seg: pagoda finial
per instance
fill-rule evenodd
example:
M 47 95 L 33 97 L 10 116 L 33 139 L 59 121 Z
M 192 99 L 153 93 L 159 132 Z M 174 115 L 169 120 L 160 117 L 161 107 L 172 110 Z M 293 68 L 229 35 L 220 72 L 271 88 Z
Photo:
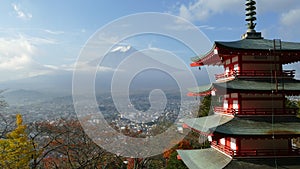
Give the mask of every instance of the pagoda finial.
M 256 21 L 257 18 L 255 17 L 256 13 L 256 4 L 255 0 L 246 0 L 246 4 L 245 2 L 246 8 L 246 19 L 244 19 L 248 22 L 247 25 L 248 29 L 246 33 L 242 35 L 242 38 L 245 39 L 262 39 L 261 33 L 260 32 L 256 32 L 255 29 L 256 23 L 253 22 Z
M 255 9 L 256 10 L 255 4 L 257 3 L 253 0 L 246 0 L 246 19 L 244 19 L 248 22 L 247 26 L 248 28 L 247 32 L 255 32 L 255 29 L 256 23 L 253 22 L 258 18 L 255 17 L 256 13 Z

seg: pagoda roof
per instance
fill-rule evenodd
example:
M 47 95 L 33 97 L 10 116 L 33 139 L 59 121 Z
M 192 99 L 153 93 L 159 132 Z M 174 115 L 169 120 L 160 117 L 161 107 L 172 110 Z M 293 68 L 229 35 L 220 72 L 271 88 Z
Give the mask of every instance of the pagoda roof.
M 208 133 L 217 127 L 226 123 L 233 119 L 233 117 L 231 116 L 227 116 L 215 114 L 211 115 L 199 118 L 185 119 L 183 120 L 185 124 L 192 128 L 202 132 Z
M 223 168 L 229 164 L 231 162 L 232 158 L 218 151 L 213 148 L 208 148 L 206 149 L 186 150 L 177 150 L 178 153 L 185 164 L 188 168 L 195 169 L 208 169 L 206 168 L 214 169 L 218 169 Z
M 300 55 L 300 43 L 296 42 L 289 42 L 283 41 L 277 42 L 278 40 L 261 39 L 257 39 L 245 38 L 245 39 L 234 41 L 229 42 L 221 41 L 215 41 L 215 42 L 211 50 L 206 54 L 190 58 L 192 62 L 191 66 L 200 66 L 206 64 L 221 64 L 221 58 L 220 60 L 221 55 L 240 54 L 245 55 L 254 54 L 259 55 L 267 51 L 269 55 L 271 51 L 281 55 L 285 58 L 282 59 L 282 63 L 289 63 L 299 61 L 299 57 L 294 57 Z M 276 46 L 273 42 L 276 40 Z M 279 45 L 278 43 L 280 43 L 280 48 Z M 217 51 L 214 49 L 218 49 Z M 197 64 L 195 63 L 200 62 Z M 240 51 L 245 51 L 243 52 Z
M 300 88 L 300 80 L 292 79 L 282 79 L 278 78 L 277 80 L 277 84 L 276 84 L 274 79 L 248 79 L 236 78 L 234 79 L 229 81 L 223 82 L 218 82 L 207 85 L 201 86 L 195 88 L 191 88 L 189 89 L 190 93 L 187 95 L 191 96 L 196 95 L 200 95 L 203 93 L 208 93 L 208 91 L 215 90 L 220 90 L 226 92 L 225 90 L 230 91 L 234 91 L 236 90 L 240 92 L 249 92 L 253 91 L 260 92 L 281 91 L 287 92 L 299 92 Z
M 274 40 L 264 39 L 243 39 L 241 40 L 229 42 L 223 42 L 219 41 L 215 42 L 216 46 L 221 46 L 227 48 L 235 49 L 248 50 L 268 50 L 266 51 L 273 50 L 274 48 Z M 299 51 L 300 49 L 300 43 L 294 42 L 289 42 L 281 41 L 281 50 L 295 51 Z
M 191 88 L 187 90 L 189 90 L 188 96 L 202 96 L 209 95 L 210 93 L 214 88 L 213 84 L 206 84 L 208 85 L 199 86 L 195 88 Z
M 218 114 L 207 116 L 199 118 L 189 119 L 184 120 L 184 123 L 195 130 L 206 133 L 215 132 L 228 135 L 243 135 L 247 136 L 258 135 L 300 135 L 300 119 L 296 117 L 254 117 L 245 117 L 241 118 Z
M 222 168 L 227 169 L 246 169 L 244 168 L 258 169 L 265 168 L 263 169 L 284 168 L 295 168 L 295 169 L 300 167 L 300 162 L 299 157 L 289 157 L 281 158 L 277 157 L 273 158 L 243 158 L 233 159 L 218 151 L 213 148 L 205 148 L 207 149 L 185 150 L 176 150 L 185 164 L 188 168 L 195 169 L 205 169 L 207 168 L 218 169 Z
M 300 119 L 296 117 L 254 117 L 242 118 L 236 117 L 227 123 L 220 126 L 215 129 L 216 132 L 229 135 L 246 135 L 248 136 L 255 135 L 300 135 Z
M 223 169 L 243 169 L 247 168 L 256 169 L 272 169 L 276 168 L 281 169 L 296 169 L 300 168 L 300 162 L 299 157 L 286 157 L 284 158 L 277 157 L 273 158 L 241 158 L 233 160 Z

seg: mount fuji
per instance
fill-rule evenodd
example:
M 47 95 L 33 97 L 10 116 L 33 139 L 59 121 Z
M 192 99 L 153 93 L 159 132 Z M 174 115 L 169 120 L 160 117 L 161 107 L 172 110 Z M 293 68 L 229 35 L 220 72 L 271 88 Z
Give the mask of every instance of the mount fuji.
M 68 96 L 72 94 L 72 83 L 73 71 L 63 70 L 59 70 L 55 69 L 50 73 L 22 79 L 3 82 L 0 83 L 0 89 L 7 89 L 5 92 L 5 97 L 14 99 L 19 98 L 24 100 L 25 94 L 27 99 L 30 94 L 34 95 L 33 99 L 38 99 L 45 96 L 50 97 Z M 149 58 L 147 55 L 130 46 L 117 46 L 106 55 L 100 64 L 94 59 L 86 64 L 91 67 L 99 66 L 100 68 L 96 74 L 95 81 L 95 89 L 96 93 L 105 93 L 110 92 L 111 88 L 112 77 L 118 68 L 118 66 L 132 55 L 135 55 L 139 58 Z M 135 76 L 130 86 L 130 90 L 142 91 L 147 90 L 147 91 L 158 88 L 162 90 L 173 90 L 178 89 L 178 85 L 172 77 L 161 71 L 153 69 L 154 70 L 143 71 Z M 202 83 L 209 82 L 207 74 L 205 72 L 192 69 L 192 71 L 197 79 L 198 83 Z M 176 67 L 171 67 L 168 65 L 148 59 L 146 62 L 153 62 L 153 64 L 158 64 L 162 67 L 167 66 L 170 71 L 179 71 Z M 124 73 L 128 70 L 139 64 L 139 60 L 134 60 L 129 64 Z

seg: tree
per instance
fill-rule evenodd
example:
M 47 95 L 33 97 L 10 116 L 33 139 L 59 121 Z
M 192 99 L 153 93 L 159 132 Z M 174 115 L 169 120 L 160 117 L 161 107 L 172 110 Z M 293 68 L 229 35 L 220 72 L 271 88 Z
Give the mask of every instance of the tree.
M 176 150 L 184 150 L 202 148 L 206 148 L 210 147 L 209 142 L 199 143 L 199 133 L 192 131 L 190 131 L 185 137 L 184 139 L 177 144 L 172 148 L 168 150 L 163 153 L 163 156 L 166 160 L 167 164 L 166 168 L 169 169 L 177 168 L 181 169 L 185 169 L 187 168 L 183 162 L 182 160 L 177 159 L 177 156 L 178 154 Z
M 300 119 L 300 101 L 299 100 L 297 101 L 298 111 L 297 115 Z
M 85 168 L 121 168 L 115 166 L 121 166 L 123 161 L 118 159 L 115 155 L 107 152 L 92 141 L 84 131 L 77 119 L 72 119 L 68 120 L 64 119 L 54 121 L 48 122 L 37 122 L 31 125 L 31 129 L 30 129 L 34 136 L 33 139 L 39 142 L 39 146 L 35 149 L 43 150 L 38 159 L 36 163 L 38 167 L 43 168 L 70 168 L 74 169 Z
M 297 101 L 291 100 L 287 98 L 285 98 L 285 104 L 286 108 L 291 108 L 298 109 L 299 108 L 298 105 Z
M 300 114 L 300 101 L 298 100 L 299 101 L 293 100 L 288 99 L 290 98 L 286 98 L 285 101 L 285 107 L 288 108 L 294 109 L 298 109 L 297 114 L 298 118 Z
M 205 96 L 201 102 L 200 107 L 199 105 L 198 116 L 199 117 L 207 116 L 209 114 L 211 106 L 211 99 L 212 101 L 211 95 L 206 95 L 208 96 Z
M 16 117 L 16 127 L 13 131 L 8 133 L 5 138 L 0 140 L 0 167 L 3 168 L 9 168 L 7 169 L 16 168 L 29 168 L 30 166 L 30 162 L 34 161 L 37 157 L 39 153 L 34 150 L 34 144 L 28 137 L 25 130 L 26 130 L 26 126 L 22 124 L 23 122 L 21 114 L 17 114 Z
M 3 138 L 5 138 L 7 133 L 11 131 L 13 126 L 14 121 L 9 115 L 9 117 L 4 115 L 7 109 L 8 105 L 8 103 L 4 100 L 2 95 L 1 95 L 4 91 L 5 90 L 0 90 L 0 139 Z
M 169 169 L 178 168 L 183 169 L 187 168 L 184 163 L 180 160 L 177 159 L 177 156 L 178 154 L 176 150 L 183 149 L 192 149 L 192 147 L 189 140 L 184 139 L 181 141 L 172 148 L 171 149 L 164 152 L 163 157 L 166 159 L 167 163 L 167 167 L 165 167 Z
M 182 160 L 178 160 L 177 157 L 178 153 L 175 151 L 173 152 L 172 152 L 168 161 L 168 165 L 167 165 L 166 169 L 188 169 L 185 164 L 184 164 Z

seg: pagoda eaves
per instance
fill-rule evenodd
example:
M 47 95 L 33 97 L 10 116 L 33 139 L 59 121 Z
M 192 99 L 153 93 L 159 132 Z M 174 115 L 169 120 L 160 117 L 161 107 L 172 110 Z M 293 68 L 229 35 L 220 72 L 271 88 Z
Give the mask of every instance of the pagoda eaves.
M 191 64 L 192 67 L 207 65 L 222 65 L 227 58 L 234 55 L 242 57 L 249 55 L 262 56 L 270 56 L 275 55 L 280 57 L 279 63 L 286 64 L 290 63 L 297 62 L 300 55 L 300 43 L 292 42 L 286 42 L 278 40 L 258 39 L 243 39 L 238 41 L 226 42 L 216 41 L 212 48 L 208 53 L 204 55 L 191 58 L 192 63 Z
M 218 91 L 218 93 L 234 92 L 245 93 L 261 93 L 270 94 L 279 93 L 283 93 L 287 95 L 299 95 L 300 93 L 299 88 L 300 90 L 300 80 L 291 79 L 281 80 L 281 79 L 276 82 L 274 80 L 270 79 L 244 79 L 238 78 L 229 81 L 213 83 L 208 85 L 196 87 L 197 88 L 190 88 L 189 91 L 188 96 L 205 96 L 211 94 L 212 91 Z

